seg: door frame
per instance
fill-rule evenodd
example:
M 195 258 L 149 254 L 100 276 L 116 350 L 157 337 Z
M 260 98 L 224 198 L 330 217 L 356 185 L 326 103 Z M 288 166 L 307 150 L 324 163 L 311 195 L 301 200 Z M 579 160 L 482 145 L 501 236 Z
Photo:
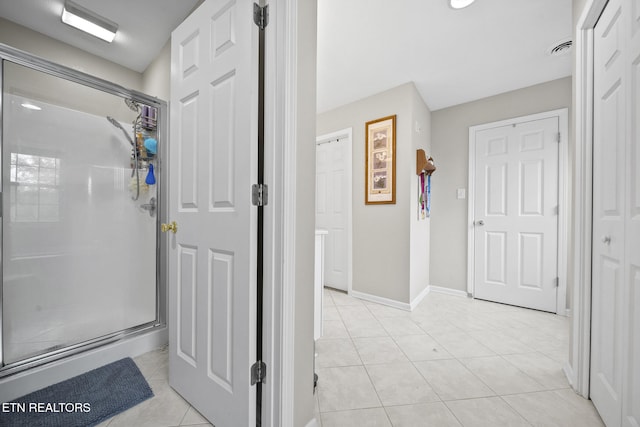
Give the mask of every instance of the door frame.
M 267 375 L 262 397 L 262 426 L 294 426 L 296 411 L 296 382 L 301 382 L 296 376 L 296 260 L 298 232 L 296 228 L 296 193 L 297 165 L 296 160 L 299 131 L 298 117 L 300 112 L 308 113 L 310 108 L 315 112 L 315 101 L 311 107 L 306 101 L 309 89 L 300 87 L 300 82 L 309 80 L 309 70 L 299 68 L 298 39 L 306 36 L 305 31 L 297 29 L 306 17 L 302 0 L 260 1 L 269 5 L 269 21 L 266 32 L 265 71 L 265 180 L 269 187 L 269 199 L 264 214 L 264 273 L 263 360 L 267 366 Z M 308 427 L 318 425 L 311 412 Z M 311 313 L 314 307 L 312 303 L 307 309 Z
M 470 296 L 474 296 L 475 284 L 475 230 L 474 226 L 475 194 L 475 183 L 476 135 L 478 131 L 504 126 L 544 119 L 558 117 L 560 136 L 558 158 L 558 288 L 556 311 L 558 315 L 567 316 L 566 304 L 567 296 L 567 262 L 569 211 L 568 186 L 569 179 L 568 156 L 568 108 L 563 108 L 555 110 L 493 122 L 469 127 L 469 164 L 468 187 L 468 218 L 467 227 L 468 231 L 467 250 L 467 292 Z
M 573 292 L 572 305 L 573 315 L 571 329 L 571 352 L 568 363 L 565 367 L 565 372 L 573 389 L 585 398 L 589 397 L 590 378 L 591 332 L 592 249 L 593 180 L 593 137 L 594 77 L 593 73 L 594 63 L 594 41 L 593 30 L 608 1 L 606 0 L 587 0 L 576 25 L 575 42 L 576 67 L 574 77 L 575 109 L 574 180 L 573 185 L 574 197 L 573 236 L 574 258 L 571 267 L 573 271 Z
M 348 167 L 348 173 L 346 177 L 347 183 L 347 199 L 350 201 L 347 205 L 347 288 L 347 292 L 350 296 L 352 292 L 352 285 L 353 261 L 352 256 L 353 240 L 353 214 L 352 201 L 353 163 L 352 158 L 353 154 L 352 127 L 318 136 L 316 137 L 315 144 L 317 150 L 318 145 L 340 139 L 347 139 L 349 146 L 345 162 Z

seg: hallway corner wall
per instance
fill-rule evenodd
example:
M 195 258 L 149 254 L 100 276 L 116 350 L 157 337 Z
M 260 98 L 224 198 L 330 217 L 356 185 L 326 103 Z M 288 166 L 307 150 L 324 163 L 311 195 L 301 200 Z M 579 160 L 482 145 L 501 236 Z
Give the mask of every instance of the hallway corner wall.
M 314 336 L 314 309 L 315 227 L 315 165 L 316 67 L 316 46 L 317 0 L 296 0 L 297 26 L 297 38 L 294 42 L 297 50 L 296 74 L 297 90 L 296 136 L 296 173 L 295 240 L 296 255 L 295 260 L 295 311 L 294 366 L 283 369 L 294 369 L 294 426 L 304 426 L 314 419 L 315 406 L 314 385 L 315 347 Z
M 412 289 L 426 289 L 428 283 L 421 283 L 428 275 L 428 235 L 424 235 L 420 250 L 412 254 L 411 231 L 418 232 L 410 218 L 417 218 L 417 187 L 415 169 L 416 148 L 429 149 L 430 127 L 430 112 L 418 94 L 414 84 L 409 82 L 388 90 L 317 115 L 317 136 L 349 127 L 353 129 L 352 140 L 353 178 L 352 182 L 353 242 L 353 269 L 352 290 L 360 294 L 384 300 L 408 308 L 414 295 Z M 365 205 L 365 123 L 370 121 L 396 114 L 396 204 Z M 419 267 L 420 273 L 413 276 L 416 284 L 412 286 L 412 267 Z M 417 121 L 423 130 L 419 133 L 414 130 Z M 429 229 L 425 227 L 420 228 L 420 234 L 425 234 Z M 418 244 L 420 239 L 417 233 L 414 237 L 414 243 Z
M 414 171 L 409 178 L 410 198 L 409 207 L 410 241 L 410 256 L 409 260 L 410 266 L 410 288 L 409 303 L 413 304 L 418 299 L 423 297 L 430 283 L 430 268 L 431 218 L 419 219 L 418 207 L 419 193 L 419 177 Z M 428 159 L 432 155 L 431 134 L 431 111 L 415 88 L 412 94 L 413 105 L 412 110 L 412 143 L 411 152 L 413 162 L 415 163 L 417 149 L 423 149 Z M 437 158 L 433 160 L 437 167 Z

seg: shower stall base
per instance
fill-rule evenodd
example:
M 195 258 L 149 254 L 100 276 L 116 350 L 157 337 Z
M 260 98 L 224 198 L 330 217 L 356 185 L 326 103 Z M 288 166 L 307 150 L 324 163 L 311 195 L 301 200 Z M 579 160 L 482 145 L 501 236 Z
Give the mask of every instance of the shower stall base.
M 7 402 L 32 392 L 126 357 L 134 358 L 138 356 L 165 346 L 168 342 L 168 331 L 166 326 L 139 330 L 137 334 L 123 339 L 116 337 L 105 339 L 108 344 L 98 341 L 95 348 L 14 374 L 0 379 L 0 402 Z

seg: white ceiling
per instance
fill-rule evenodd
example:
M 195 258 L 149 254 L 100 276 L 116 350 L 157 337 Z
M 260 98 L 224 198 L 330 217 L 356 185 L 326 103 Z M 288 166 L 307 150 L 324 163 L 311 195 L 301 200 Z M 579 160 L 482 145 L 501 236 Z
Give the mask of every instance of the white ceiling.
M 571 55 L 552 57 L 547 52 L 554 44 L 571 37 L 571 0 L 478 0 L 468 8 L 457 11 L 449 8 L 446 0 L 318 0 L 318 111 L 322 112 L 413 80 L 430 109 L 435 110 L 571 75 Z M 113 44 L 104 42 L 61 23 L 60 16 L 64 0 L 0 0 L 0 16 L 139 72 L 143 72 L 169 39 L 171 32 L 189 13 L 199 0 L 74 0 L 79 4 L 119 24 L 120 29 Z
M 556 42 L 571 37 L 571 0 L 479 0 L 463 10 L 450 9 L 446 0 L 318 0 L 318 111 L 322 112 L 410 81 L 414 82 L 431 111 L 571 75 L 571 54 L 553 58 L 545 52 Z

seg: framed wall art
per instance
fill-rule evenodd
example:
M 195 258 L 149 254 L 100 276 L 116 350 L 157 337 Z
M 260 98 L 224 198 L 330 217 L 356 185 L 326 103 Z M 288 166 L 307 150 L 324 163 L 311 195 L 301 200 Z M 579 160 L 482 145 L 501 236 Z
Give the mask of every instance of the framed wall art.
M 395 194 L 396 190 L 395 177 L 396 155 L 395 156 L 396 138 L 396 115 L 394 115 L 367 122 L 365 132 L 366 136 L 365 175 L 365 204 L 396 204 Z

